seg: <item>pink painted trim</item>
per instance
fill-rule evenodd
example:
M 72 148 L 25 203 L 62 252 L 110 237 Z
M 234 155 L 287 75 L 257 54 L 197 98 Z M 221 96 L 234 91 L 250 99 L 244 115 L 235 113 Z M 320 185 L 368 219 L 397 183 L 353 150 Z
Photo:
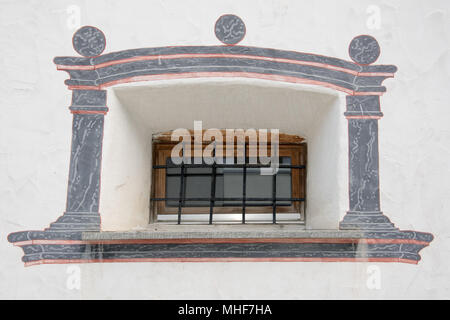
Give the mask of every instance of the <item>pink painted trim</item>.
M 415 260 L 396 258 L 136 258 L 132 259 L 46 259 L 25 263 L 26 267 L 35 265 L 46 264 L 57 264 L 80 263 L 103 263 L 126 262 L 396 262 L 413 264 L 417 264 L 419 262 Z
M 362 115 L 355 115 L 353 116 L 351 115 L 347 116 L 344 116 L 348 119 L 377 119 L 377 120 L 381 118 L 382 118 L 382 116 L 378 116 Z
M 57 65 L 57 70 L 93 70 L 105 67 L 119 64 L 139 61 L 162 60 L 190 58 L 226 58 L 249 59 L 259 60 L 292 64 L 314 66 L 336 71 L 340 71 L 357 76 L 381 76 L 394 77 L 393 73 L 372 72 L 368 73 L 360 73 L 357 71 L 351 70 L 344 68 L 323 63 L 304 61 L 282 58 L 237 54 L 226 54 L 216 53 L 214 54 L 182 54 L 162 55 L 142 56 L 123 59 L 106 62 L 97 65 L 85 66 L 71 66 Z
M 74 114 L 101 114 L 106 115 L 107 113 L 107 111 L 100 111 L 84 110 L 71 110 L 71 113 Z
M 70 86 L 69 84 L 68 89 L 71 90 L 102 90 L 100 86 L 88 86 L 78 85 Z
M 91 65 L 86 65 L 88 66 L 82 65 L 74 65 L 68 66 L 60 65 L 56 65 L 58 71 L 59 70 L 64 70 L 62 71 L 69 70 L 94 70 L 96 69 L 95 66 Z
M 385 92 L 355 92 L 351 95 L 357 96 L 374 95 L 382 96 Z
M 357 74 L 357 75 L 362 76 L 383 76 L 391 78 L 395 77 L 393 73 L 387 73 L 379 72 L 381 73 L 373 72 L 362 72 Z

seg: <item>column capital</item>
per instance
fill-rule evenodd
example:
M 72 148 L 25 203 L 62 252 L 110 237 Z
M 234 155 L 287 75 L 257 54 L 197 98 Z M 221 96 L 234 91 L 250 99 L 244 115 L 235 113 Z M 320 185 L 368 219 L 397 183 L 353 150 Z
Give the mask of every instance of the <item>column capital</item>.
M 346 111 L 343 115 L 348 119 L 379 119 L 384 116 L 380 109 L 379 95 L 359 96 L 348 95 L 346 98 Z
M 109 110 L 106 105 L 107 97 L 107 90 L 85 90 L 74 89 L 72 92 L 72 102 L 69 108 L 72 114 L 106 114 Z

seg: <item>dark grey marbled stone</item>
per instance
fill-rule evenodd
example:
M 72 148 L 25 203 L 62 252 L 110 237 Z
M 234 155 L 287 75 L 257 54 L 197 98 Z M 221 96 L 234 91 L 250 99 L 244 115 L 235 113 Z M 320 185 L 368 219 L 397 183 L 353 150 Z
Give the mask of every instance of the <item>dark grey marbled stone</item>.
M 392 74 L 396 73 L 398 69 L 397 66 L 393 65 L 362 65 L 361 68 L 361 72 L 379 72 L 392 73 Z
M 25 254 L 22 259 L 25 263 L 47 259 L 80 259 L 95 260 L 157 258 L 290 258 L 393 258 L 406 259 L 415 262 L 420 261 L 419 251 L 434 239 L 431 234 L 412 231 L 390 231 L 368 231 L 361 234 L 361 239 L 402 239 L 423 241 L 423 244 L 394 243 L 359 243 L 359 237 L 348 243 L 328 243 L 326 240 L 322 243 L 229 243 L 182 243 L 152 244 L 146 243 L 144 238 L 142 243 L 122 244 L 87 243 L 83 244 L 29 244 L 21 246 Z M 8 236 L 9 242 L 16 242 L 30 240 L 81 240 L 80 236 L 81 232 L 73 232 L 69 231 L 59 232 L 49 230 L 47 231 L 30 231 L 13 233 Z M 319 236 L 321 231 L 317 231 Z
M 361 86 L 365 87 L 376 84 L 381 84 L 386 78 L 386 76 L 359 76 L 355 78 L 355 85 L 357 86 Z
M 100 260 L 121 259 L 166 258 L 397 258 L 415 261 L 421 260 L 418 252 L 426 245 L 410 244 L 362 244 L 355 243 L 234 243 L 198 244 L 99 244 L 59 245 L 47 244 L 22 246 L 25 254 L 22 260 L 26 262 L 36 261 L 44 259 L 96 259 Z
M 378 132 L 378 119 L 350 119 L 348 121 L 349 149 L 349 203 L 350 209 L 340 223 L 340 230 L 361 230 L 384 231 L 399 231 L 394 225 L 380 210 L 379 173 Z M 382 116 L 380 109 L 379 96 L 347 96 L 346 101 L 347 107 L 346 116 Z
M 378 146 L 378 120 L 374 119 L 349 119 L 349 189 L 350 211 L 356 211 L 375 212 L 380 211 L 379 192 Z
M 322 81 L 339 83 L 343 86 L 350 88 L 354 87 L 355 76 L 344 72 L 336 71 L 318 67 L 289 64 L 268 61 L 249 59 L 219 58 L 181 58 L 179 59 L 153 60 L 132 62 L 109 66 L 95 70 L 67 70 L 71 77 L 70 84 L 81 83 L 80 81 L 94 85 L 99 85 L 107 82 L 126 78 L 134 76 L 167 74 L 172 74 L 190 72 L 252 72 L 264 74 L 272 74 L 283 75 Z M 380 83 L 375 82 L 371 85 L 377 85 Z
M 382 86 L 359 86 L 355 85 L 355 92 L 386 92 L 386 87 Z
M 359 212 L 349 211 L 345 217 L 345 221 L 348 223 L 357 224 L 373 223 L 378 224 L 391 224 L 391 223 L 388 217 L 384 215 L 379 212 Z
M 83 106 L 72 106 L 68 108 L 73 111 L 94 111 L 105 112 L 105 113 L 109 111 L 109 108 L 107 107 L 97 107 L 91 106 L 93 107 Z
M 377 220 L 373 219 L 369 220 L 369 222 L 349 222 L 348 219 L 349 213 L 348 211 L 344 218 L 340 223 L 340 229 L 343 230 L 359 230 L 382 231 L 392 231 L 399 230 L 392 223 L 388 222 L 389 223 L 378 222 Z M 379 216 L 383 216 L 382 212 L 377 213 Z
M 383 113 L 380 110 L 380 103 L 379 96 L 347 96 L 346 101 L 347 111 L 343 114 L 346 116 L 362 116 L 366 115 L 383 117 Z
M 106 106 L 107 90 L 72 90 L 72 106 Z
M 73 114 L 73 130 L 71 156 L 69 174 L 69 180 L 66 212 L 76 212 L 97 213 L 99 204 L 100 180 L 101 157 L 103 133 L 104 115 L 100 114 Z
M 223 43 L 229 45 L 234 45 L 241 41 L 244 37 L 246 32 L 246 28 L 244 23 L 241 18 L 235 15 L 228 14 L 226 15 L 222 15 L 216 22 L 214 29 L 216 37 Z
M 96 231 L 100 230 L 100 223 L 93 223 L 81 222 L 77 223 L 75 222 L 67 223 L 59 222 L 55 222 L 50 224 L 50 228 L 46 229 L 48 230 L 57 231 L 55 230 L 74 231 L 80 231 L 80 232 L 92 230 L 92 231 Z
M 376 39 L 370 36 L 366 35 L 361 35 L 354 38 L 351 42 L 349 46 L 349 54 L 352 60 L 359 64 L 363 65 L 367 65 L 372 63 L 376 61 L 380 54 L 380 47 Z
M 377 111 L 366 111 L 363 113 L 362 113 L 358 111 L 347 111 L 343 114 L 347 117 L 348 116 L 363 116 L 361 115 L 370 116 L 378 117 L 380 118 L 384 116 L 385 115 L 381 112 Z
M 58 230 L 59 231 L 53 230 L 46 230 L 44 231 L 25 231 L 15 232 L 8 235 L 8 241 L 12 243 L 25 241 L 36 240 L 82 240 L 82 231 Z
M 433 234 L 424 232 L 412 231 L 408 230 L 404 230 L 401 232 L 406 238 L 411 239 L 412 239 L 420 241 L 431 242 L 434 238 Z
M 82 212 L 84 213 L 72 212 L 66 212 L 54 222 L 54 224 L 58 223 L 67 224 L 75 224 L 73 223 L 82 224 L 100 224 L 100 216 L 96 213 L 90 213 Z
M 153 56 L 183 54 L 217 54 L 240 55 L 258 56 L 272 58 L 279 58 L 310 62 L 321 63 L 344 68 L 350 70 L 360 72 L 365 72 L 366 68 L 371 68 L 370 72 L 395 72 L 396 67 L 391 65 L 367 66 L 361 66 L 352 62 L 337 58 L 313 54 L 266 48 L 239 46 L 175 46 L 173 47 L 161 47 L 133 49 L 109 53 L 93 58 L 65 57 L 55 57 L 54 62 L 59 65 L 65 65 L 69 66 L 78 65 L 96 65 L 109 62 L 145 56 Z
M 25 231 L 15 232 L 8 235 L 8 241 L 12 243 L 31 240 L 86 240 L 81 231 L 73 231 L 47 230 L 45 231 Z M 358 236 L 352 235 L 351 237 L 355 239 L 363 238 L 378 239 L 404 239 L 431 242 L 434 238 L 432 234 L 428 233 L 413 231 L 384 230 L 382 231 L 364 231 Z M 323 238 L 323 232 L 311 230 L 311 234 L 306 238 Z M 146 238 L 125 237 L 120 239 L 123 239 L 145 240 Z M 313 235 L 317 232 L 318 236 Z M 65 213 L 65 216 L 71 213 Z M 91 242 L 94 239 L 89 238 Z M 93 232 L 86 232 L 89 234 Z
M 58 65 L 60 64 L 66 66 L 71 65 L 88 66 L 92 64 L 92 60 L 91 58 L 77 57 L 55 57 L 53 60 L 54 63 Z
M 387 76 L 380 77 L 360 76 L 356 76 L 348 73 L 315 66 L 311 66 L 260 60 L 249 58 L 180 58 L 176 59 L 171 59 L 151 60 L 131 62 L 108 66 L 94 70 L 67 70 L 70 76 L 70 80 L 66 80 L 66 85 L 74 85 L 97 86 L 110 82 L 138 76 L 201 72 L 240 72 L 287 76 L 291 77 L 328 83 L 354 91 L 377 92 L 384 92 L 385 88 L 381 84 Z
M 108 108 L 106 106 L 106 90 L 72 90 L 72 105 L 68 108 L 73 111 L 96 111 L 107 112 Z
M 98 29 L 94 27 L 90 26 L 84 26 L 77 30 L 74 35 L 72 40 L 74 49 L 81 55 L 85 57 L 92 57 L 100 55 L 104 50 L 106 46 L 106 40 L 104 34 Z

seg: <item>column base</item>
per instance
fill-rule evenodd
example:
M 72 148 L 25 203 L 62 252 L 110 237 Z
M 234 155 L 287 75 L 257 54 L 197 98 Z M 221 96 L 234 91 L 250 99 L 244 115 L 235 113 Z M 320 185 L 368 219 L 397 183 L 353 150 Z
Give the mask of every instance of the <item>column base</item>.
M 339 227 L 340 230 L 352 230 L 375 231 L 398 231 L 399 229 L 390 221 L 388 217 L 384 215 L 381 211 L 366 212 L 358 211 L 347 211 L 347 212 L 342 221 L 340 222 Z
M 46 230 L 57 231 L 99 231 L 101 223 L 100 218 L 100 214 L 97 212 L 66 212 L 61 216 L 54 222 L 50 224 L 49 228 L 44 229 Z

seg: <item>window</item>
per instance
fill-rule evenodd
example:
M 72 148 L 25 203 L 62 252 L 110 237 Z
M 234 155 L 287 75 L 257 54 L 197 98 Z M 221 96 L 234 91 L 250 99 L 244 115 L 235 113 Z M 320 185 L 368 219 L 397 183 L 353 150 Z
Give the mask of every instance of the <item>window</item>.
M 194 156 L 194 142 L 185 148 L 191 148 L 190 156 L 190 162 L 175 164 L 171 159 L 172 150 L 179 142 L 172 142 L 170 133 L 165 133 L 157 136 L 153 141 L 153 177 L 151 203 L 152 221 L 175 221 L 179 223 L 207 221 L 210 223 L 231 222 L 247 223 L 252 222 L 292 222 L 303 223 L 305 218 L 306 176 L 306 144 L 303 139 L 297 136 L 283 134 L 279 134 L 279 168 L 276 174 L 261 174 L 261 168 L 268 167 L 257 158 L 251 161 L 251 153 L 248 140 L 241 144 L 234 141 L 232 146 L 234 157 L 233 161 L 228 160 L 221 163 L 206 164 L 204 159 L 195 162 Z M 212 142 L 207 141 L 202 144 L 202 151 Z M 238 157 L 244 154 L 245 149 L 245 164 L 243 160 L 239 161 Z M 270 142 L 267 148 L 267 155 L 271 153 Z M 223 145 L 224 155 L 227 147 Z M 259 151 L 259 146 L 255 146 L 255 150 Z

